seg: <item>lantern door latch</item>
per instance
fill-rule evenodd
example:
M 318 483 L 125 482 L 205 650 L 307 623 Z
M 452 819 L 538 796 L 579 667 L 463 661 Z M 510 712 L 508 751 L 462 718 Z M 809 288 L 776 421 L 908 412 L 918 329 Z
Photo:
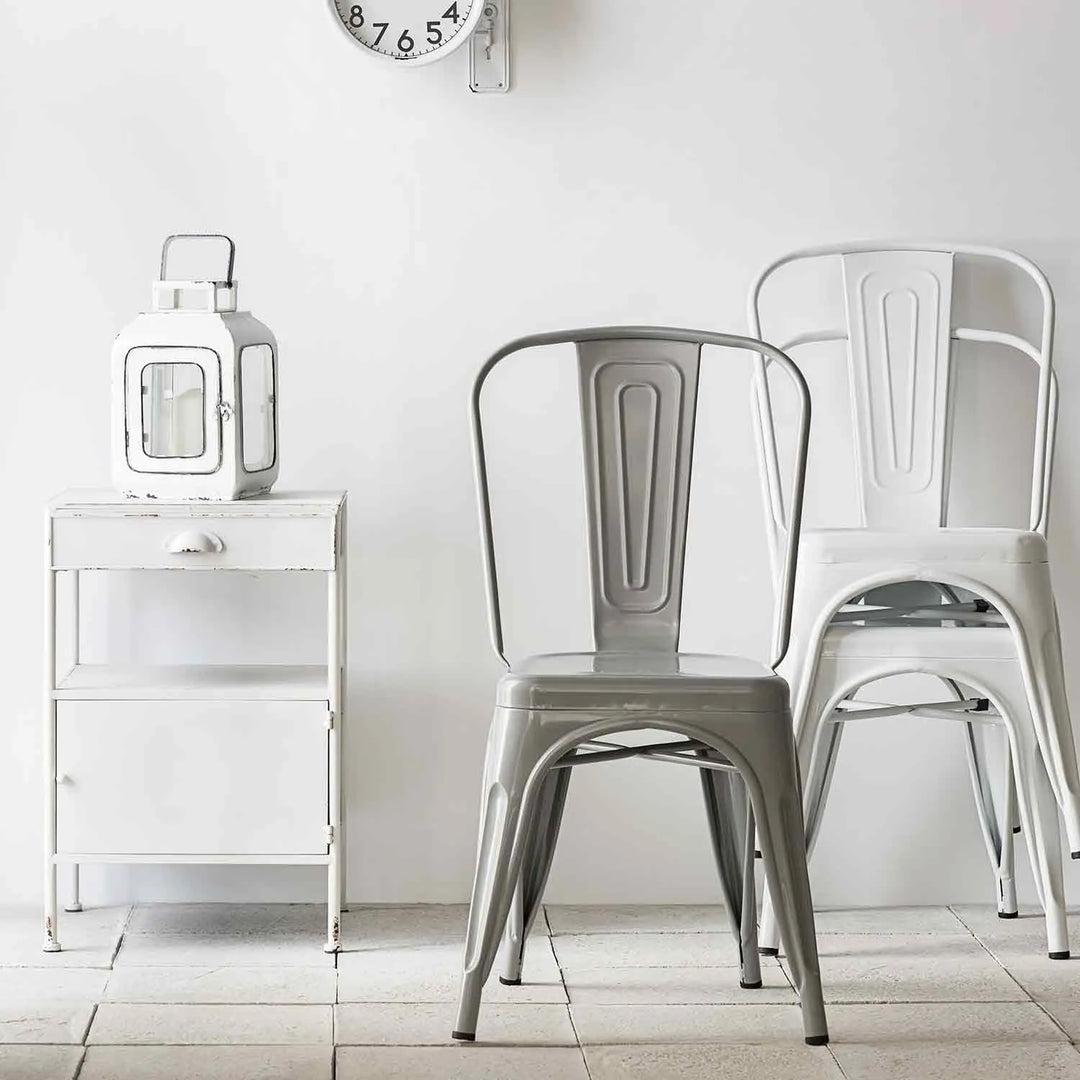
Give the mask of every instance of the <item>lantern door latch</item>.
M 510 87 L 510 0 L 483 0 L 482 15 L 468 45 L 469 59 L 469 86 L 472 91 L 478 93 L 506 93 Z

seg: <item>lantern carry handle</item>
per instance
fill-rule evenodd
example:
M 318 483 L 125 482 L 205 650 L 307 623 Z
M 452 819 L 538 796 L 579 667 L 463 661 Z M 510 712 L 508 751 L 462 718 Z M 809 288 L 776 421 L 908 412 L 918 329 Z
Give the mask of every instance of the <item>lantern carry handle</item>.
M 225 279 L 207 279 L 231 288 L 233 284 L 233 273 L 235 257 L 235 242 L 225 234 L 174 234 L 167 237 L 162 246 L 160 270 L 160 280 L 165 281 L 171 280 L 167 277 L 167 264 L 170 247 L 177 240 L 224 240 L 228 246 L 228 261 Z

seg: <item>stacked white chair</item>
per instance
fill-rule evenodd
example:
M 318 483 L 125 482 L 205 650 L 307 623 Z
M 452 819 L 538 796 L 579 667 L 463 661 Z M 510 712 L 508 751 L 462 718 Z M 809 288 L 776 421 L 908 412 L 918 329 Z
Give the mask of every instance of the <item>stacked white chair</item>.
M 928 243 L 838 245 L 794 252 L 768 265 L 751 286 L 749 304 L 751 333 L 760 337 L 763 289 L 783 267 L 810 261 L 839 275 L 843 287 L 846 327 L 816 327 L 782 344 L 784 352 L 823 342 L 846 342 L 862 528 L 802 530 L 790 649 L 783 670 L 793 689 L 793 715 L 803 777 L 808 854 L 816 839 L 845 722 L 855 718 L 907 714 L 965 721 L 968 755 L 984 833 L 997 881 L 999 915 L 1016 915 L 1011 839 L 1016 810 L 1026 837 L 1039 896 L 1045 912 L 1049 956 L 1068 958 L 1058 812 L 1062 814 L 1073 859 L 1080 858 L 1080 788 L 1046 543 L 1056 399 L 1052 367 L 1054 304 L 1048 281 L 1034 264 L 1013 252 L 981 247 Z M 1004 345 L 1034 363 L 1038 377 L 1029 528 L 951 528 L 947 522 L 951 430 L 950 369 L 955 341 Z M 1002 330 L 957 326 L 953 322 L 954 264 L 958 257 L 1008 268 L 1035 285 L 1041 307 L 1040 332 L 1035 342 Z M 754 385 L 763 476 L 770 496 L 769 522 L 774 552 L 780 550 L 787 528 L 767 359 L 761 357 Z M 935 675 L 948 686 L 947 701 L 896 706 L 851 700 L 861 688 L 884 677 L 910 673 Z M 996 726 L 1007 734 L 1011 767 L 995 799 L 985 735 Z M 760 951 L 774 954 L 780 941 L 767 896 L 760 926 Z

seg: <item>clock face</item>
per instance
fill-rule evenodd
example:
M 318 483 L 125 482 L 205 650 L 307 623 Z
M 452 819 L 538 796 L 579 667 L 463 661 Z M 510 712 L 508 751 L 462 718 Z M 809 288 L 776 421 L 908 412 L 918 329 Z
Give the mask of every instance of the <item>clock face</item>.
M 484 5 L 483 0 L 371 0 L 355 3 L 333 0 L 338 19 L 355 41 L 373 53 L 395 61 L 414 64 L 427 62 L 445 55 L 464 44 L 479 19 Z

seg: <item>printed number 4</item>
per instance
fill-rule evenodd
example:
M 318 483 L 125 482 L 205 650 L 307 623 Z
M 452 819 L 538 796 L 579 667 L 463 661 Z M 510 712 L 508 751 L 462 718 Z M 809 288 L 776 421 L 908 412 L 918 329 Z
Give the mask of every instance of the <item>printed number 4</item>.
M 460 21 L 460 17 L 458 13 L 458 6 L 455 1 L 442 16 L 443 19 L 451 19 L 456 24 Z

